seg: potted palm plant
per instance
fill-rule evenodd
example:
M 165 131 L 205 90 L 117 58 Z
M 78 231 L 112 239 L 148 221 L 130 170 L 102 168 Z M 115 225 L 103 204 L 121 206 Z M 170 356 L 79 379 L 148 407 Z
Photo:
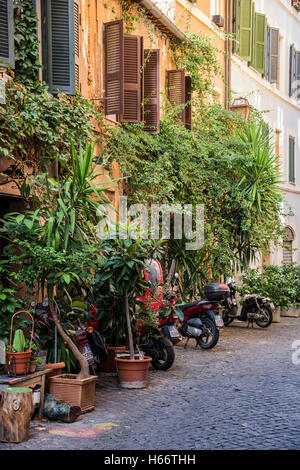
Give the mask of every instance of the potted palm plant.
M 132 330 L 132 321 L 134 318 L 137 296 L 142 295 L 149 286 L 149 284 L 145 279 L 143 273 L 148 268 L 146 261 L 153 253 L 157 247 L 153 241 L 140 238 L 136 239 L 118 239 L 110 240 L 110 244 L 111 250 L 108 256 L 104 257 L 101 261 L 101 271 L 98 278 L 99 283 L 104 280 L 110 278 L 111 288 L 118 296 L 121 301 L 119 305 L 119 317 L 125 321 L 127 332 L 127 340 L 129 347 L 129 353 L 115 358 L 120 385 L 124 388 L 142 388 L 147 385 L 148 371 L 151 358 L 135 352 Z

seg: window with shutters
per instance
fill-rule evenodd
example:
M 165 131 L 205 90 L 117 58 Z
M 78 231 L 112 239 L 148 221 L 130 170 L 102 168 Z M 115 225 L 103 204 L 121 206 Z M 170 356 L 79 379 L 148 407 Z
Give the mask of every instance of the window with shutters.
M 7 63 L 10 67 L 14 68 L 15 64 L 14 47 L 14 13 L 13 0 L 0 0 L 0 65 L 5 66 Z
M 124 108 L 124 55 L 123 20 L 119 20 L 108 23 L 105 23 L 104 37 L 105 55 L 105 111 L 106 115 L 123 114 Z
M 181 105 L 186 105 L 178 112 L 178 120 L 184 124 L 186 128 L 191 129 L 192 127 L 192 106 L 191 102 L 192 94 L 192 83 L 190 77 L 185 76 L 185 71 L 186 70 L 182 69 L 167 71 L 167 83 L 168 97 L 171 104 L 174 107 Z
M 79 21 L 80 16 L 79 11 L 79 0 L 48 0 L 42 3 L 43 29 L 42 33 L 43 63 L 43 78 L 49 85 L 49 89 L 51 93 L 56 94 L 60 91 L 67 94 L 74 95 L 76 91 L 76 80 L 79 88 Z
M 290 55 L 289 78 L 289 96 L 298 101 L 300 100 L 300 52 L 295 49 L 294 45 L 290 45 Z
M 276 28 L 268 27 L 267 30 L 266 58 L 265 65 L 265 78 L 272 83 L 278 83 L 279 79 L 279 30 Z
M 295 138 L 290 136 L 289 137 L 289 182 L 291 183 L 295 183 Z
M 266 27 L 266 16 L 262 14 L 253 12 L 253 36 L 252 55 L 251 64 L 259 73 L 264 74 L 265 68 L 265 49 Z
M 174 107 L 185 104 L 186 100 L 185 87 L 185 69 L 179 69 L 177 70 L 173 70 L 167 71 L 167 79 L 168 97 L 171 104 Z M 178 114 L 178 118 L 181 122 L 185 123 L 185 110 L 183 106 Z
M 151 133 L 157 133 L 160 129 L 160 49 L 146 50 L 144 52 L 143 79 L 143 119 L 145 123 L 145 127 L 144 130 Z
M 124 110 L 120 117 L 121 122 L 141 122 L 141 70 L 142 44 L 141 37 L 130 35 L 124 35 L 124 76 L 123 81 L 124 103 Z
M 235 35 L 235 41 L 233 41 L 233 52 L 238 54 L 242 58 L 250 63 L 252 56 L 252 47 L 253 37 L 252 33 L 253 27 L 253 4 L 252 0 L 234 0 L 233 7 L 233 32 Z
M 293 230 L 289 227 L 285 227 L 285 239 L 283 242 L 283 256 L 282 263 L 285 264 L 292 264 L 293 260 L 293 250 L 294 234 Z

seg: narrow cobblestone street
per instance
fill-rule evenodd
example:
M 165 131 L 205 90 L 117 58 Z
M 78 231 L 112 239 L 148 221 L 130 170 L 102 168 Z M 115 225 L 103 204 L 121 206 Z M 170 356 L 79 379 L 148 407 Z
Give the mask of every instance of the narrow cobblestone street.
M 217 346 L 212 351 L 196 350 L 192 340 L 185 351 L 181 345 L 176 347 L 176 362 L 169 372 L 150 371 L 149 387 L 143 390 L 121 390 L 114 375 L 100 376 L 97 388 L 95 410 L 80 417 L 75 423 L 70 424 L 33 420 L 31 424 L 31 439 L 21 444 L 0 444 L 0 450 L 9 449 L 84 449 L 129 450 L 144 449 L 148 450 L 229 449 L 300 449 L 300 410 L 299 401 L 300 379 L 300 366 L 292 363 L 292 342 L 300 339 L 300 319 L 283 318 L 280 324 L 273 324 L 266 330 L 255 327 L 248 330 L 245 323 L 235 323 L 223 331 Z

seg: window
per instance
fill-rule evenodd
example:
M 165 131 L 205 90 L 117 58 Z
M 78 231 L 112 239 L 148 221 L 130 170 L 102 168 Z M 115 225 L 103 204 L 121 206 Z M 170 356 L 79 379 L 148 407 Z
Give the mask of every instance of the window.
M 0 0 L 0 66 L 3 65 L 5 66 L 7 64 L 13 68 L 15 64 L 14 49 L 14 11 L 13 0 Z
M 279 79 L 279 30 L 276 28 L 268 27 L 267 30 L 266 58 L 265 63 L 265 78 L 272 83 L 278 83 Z
M 160 128 L 160 49 L 146 50 L 144 52 L 144 60 L 143 83 L 143 118 L 145 122 L 145 130 L 151 133 L 159 132 Z
M 158 49 L 148 50 L 143 50 L 143 38 L 138 36 L 130 35 L 124 35 L 123 28 L 123 20 L 118 20 L 105 24 L 105 33 L 104 37 L 105 53 L 105 91 L 106 89 L 105 111 L 106 115 L 117 115 L 120 122 L 136 122 L 145 121 L 145 130 L 151 133 L 159 132 L 160 110 L 160 52 Z
M 47 2 L 42 2 L 42 36 L 43 74 L 43 78 L 49 85 L 49 89 L 51 93 L 55 94 L 59 91 L 72 95 L 75 94 L 76 87 L 79 88 L 79 23 L 80 19 L 79 10 L 79 0 L 47 0 Z
M 292 264 L 293 260 L 293 249 L 294 233 L 290 227 L 285 227 L 285 239 L 283 242 L 283 256 L 282 263 L 285 264 Z
M 290 45 L 290 56 L 289 79 L 289 96 L 293 98 L 298 101 L 300 100 L 300 51 L 296 51 L 294 45 Z
M 250 62 L 252 57 L 252 46 L 253 38 L 252 34 L 253 24 L 253 5 L 252 0 L 234 0 L 233 9 L 233 32 L 236 36 L 236 40 L 233 43 L 233 52 L 238 54 L 242 58 L 248 62 Z
M 265 67 L 265 50 L 266 28 L 266 16 L 260 13 L 256 13 L 253 11 L 253 40 L 252 49 L 251 64 L 259 73 L 263 74 Z M 254 3 L 253 5 L 253 9 L 254 11 Z
M 191 129 L 192 123 L 192 107 L 190 102 L 192 93 L 192 87 L 191 78 L 185 76 L 185 69 L 179 69 L 177 70 L 173 70 L 167 71 L 167 77 L 168 97 L 171 103 L 174 107 L 181 105 L 186 105 L 178 114 L 178 119 L 184 124 L 186 128 Z
M 289 182 L 291 183 L 295 183 L 295 141 L 294 137 L 289 136 Z

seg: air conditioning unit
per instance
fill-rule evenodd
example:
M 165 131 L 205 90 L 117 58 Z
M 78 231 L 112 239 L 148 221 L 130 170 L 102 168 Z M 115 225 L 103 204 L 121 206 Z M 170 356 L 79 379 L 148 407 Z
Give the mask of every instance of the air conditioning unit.
M 224 18 L 220 15 L 213 15 L 212 18 L 212 20 L 217 26 L 222 27 L 224 26 Z

